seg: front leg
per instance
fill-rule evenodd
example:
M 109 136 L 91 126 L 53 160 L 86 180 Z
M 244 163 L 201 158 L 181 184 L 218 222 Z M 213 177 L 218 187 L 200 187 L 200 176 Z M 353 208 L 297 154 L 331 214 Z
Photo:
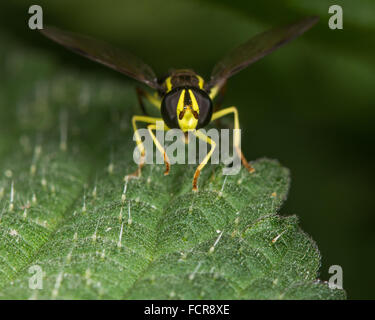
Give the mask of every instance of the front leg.
M 157 139 L 155 135 L 153 134 L 152 130 L 156 130 L 157 128 L 158 127 L 154 124 L 150 124 L 147 128 L 152 138 L 154 143 L 158 149 L 163 155 L 166 168 L 164 174 L 164 175 L 168 175 L 170 170 L 170 162 L 168 157 L 164 148 Z M 166 130 L 167 129 L 165 125 L 164 126 L 164 130 Z
M 211 139 L 210 138 L 199 131 L 195 130 L 191 132 L 201 140 L 211 145 L 211 148 L 203 160 L 199 165 L 196 170 L 193 179 L 193 186 L 192 191 L 197 192 L 198 190 L 197 182 L 201 171 L 207 163 L 211 157 L 214 150 L 216 146 L 216 143 Z
M 140 116 L 136 115 L 132 117 L 132 124 L 138 149 L 139 149 L 141 156 L 141 160 L 136 171 L 133 173 L 126 176 L 125 179 L 129 179 L 139 177 L 141 174 L 141 169 L 144 167 L 145 149 L 141 138 L 139 135 L 137 126 L 137 122 L 142 122 L 151 124 L 155 124 L 158 121 L 164 121 L 160 118 L 156 118 L 147 116 Z
M 212 117 L 211 122 L 222 117 L 232 113 L 234 114 L 234 129 L 239 129 L 240 129 L 238 111 L 236 107 L 232 106 L 233 107 L 226 108 L 222 110 L 213 113 Z M 237 153 L 240 158 L 243 165 L 250 173 L 253 173 L 255 170 L 248 162 L 244 156 L 241 150 L 240 145 L 240 131 L 236 130 L 234 136 L 234 146 Z

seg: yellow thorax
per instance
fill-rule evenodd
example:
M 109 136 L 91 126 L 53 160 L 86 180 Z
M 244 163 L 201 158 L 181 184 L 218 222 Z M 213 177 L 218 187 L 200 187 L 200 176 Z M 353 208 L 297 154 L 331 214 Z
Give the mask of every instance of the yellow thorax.
M 166 78 L 164 82 L 166 89 L 166 93 L 170 92 L 174 88 L 172 84 L 172 77 L 170 76 Z M 204 80 L 201 76 L 197 75 L 194 76 L 198 79 L 198 86 L 202 91 L 204 87 Z

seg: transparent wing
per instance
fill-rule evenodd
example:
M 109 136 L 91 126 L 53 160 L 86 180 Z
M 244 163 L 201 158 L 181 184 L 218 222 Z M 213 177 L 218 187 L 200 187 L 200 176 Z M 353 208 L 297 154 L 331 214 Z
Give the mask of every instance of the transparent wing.
M 159 89 L 159 86 L 156 75 L 150 67 L 138 58 L 129 53 L 110 46 L 105 43 L 86 36 L 64 31 L 54 27 L 44 27 L 41 31 L 42 34 L 72 51 L 109 67 L 137 80 L 142 82 L 155 89 Z
M 296 23 L 282 27 L 272 29 L 256 36 L 232 51 L 220 61 L 215 66 L 212 72 L 210 81 L 207 84 L 205 88 L 208 90 L 215 86 L 221 87 L 226 81 L 230 77 L 285 44 L 302 34 L 318 22 L 319 18 L 317 17 L 308 17 Z

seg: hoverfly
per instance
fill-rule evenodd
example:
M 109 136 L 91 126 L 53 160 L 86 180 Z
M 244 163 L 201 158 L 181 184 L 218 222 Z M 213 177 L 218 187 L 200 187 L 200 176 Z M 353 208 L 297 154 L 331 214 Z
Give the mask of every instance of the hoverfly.
M 197 182 L 201 171 L 209 160 L 215 148 L 215 142 L 198 130 L 211 122 L 227 115 L 234 114 L 234 128 L 239 130 L 239 115 L 236 107 L 231 107 L 220 110 L 214 110 L 213 101 L 223 94 L 227 79 L 268 54 L 302 34 L 318 22 L 318 17 L 308 17 L 295 23 L 286 26 L 275 28 L 260 34 L 252 38 L 232 51 L 214 66 L 210 79 L 206 81 L 191 69 L 171 70 L 165 78 L 158 78 L 150 67 L 138 58 L 127 52 L 112 47 L 107 44 L 82 35 L 66 32 L 53 27 L 47 27 L 41 30 L 44 35 L 70 50 L 120 72 L 145 84 L 155 90 L 153 95 L 142 89 L 136 88 L 137 96 L 144 115 L 136 115 L 132 117 L 132 125 L 135 132 L 136 142 L 141 155 L 141 159 L 145 159 L 145 150 L 140 137 L 137 133 L 137 122 L 148 123 L 147 128 L 158 150 L 163 154 L 166 168 L 164 174 L 168 175 L 170 168 L 169 159 L 163 147 L 156 138 L 153 132 L 156 128 L 156 121 L 163 121 L 165 131 L 174 128 L 179 128 L 186 134 L 190 132 L 200 139 L 211 145 L 210 150 L 196 169 L 193 179 L 193 191 L 198 191 Z M 239 146 L 239 134 L 234 134 L 234 147 L 243 165 L 251 174 L 254 170 L 245 158 Z M 161 112 L 161 118 L 149 117 L 145 111 L 143 99 L 147 100 Z M 137 170 L 126 177 L 136 177 L 140 175 L 145 160 L 141 160 Z

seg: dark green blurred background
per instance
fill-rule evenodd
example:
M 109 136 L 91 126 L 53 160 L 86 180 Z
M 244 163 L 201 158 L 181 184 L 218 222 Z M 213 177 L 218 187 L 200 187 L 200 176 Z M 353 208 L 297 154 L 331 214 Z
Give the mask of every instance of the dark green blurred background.
M 197 1 L 160 0 L 114 1 L 65 0 L 61 1 L 17 1 L 0 4 L 0 31 L 31 47 L 51 52 L 68 68 L 80 68 L 90 73 L 117 78 L 126 83 L 128 79 L 103 67 L 72 54 L 44 39 L 38 33 L 28 29 L 28 7 L 32 4 L 41 4 L 44 11 L 44 23 L 95 36 L 128 49 L 152 65 L 159 75 L 171 67 L 190 67 L 207 78 L 214 63 L 229 50 L 255 34 L 277 25 L 290 22 L 307 15 L 320 15 L 320 23 L 303 36 L 232 78 L 229 83 L 224 106 L 237 105 L 240 111 L 243 134 L 242 142 L 245 155 L 251 160 L 264 156 L 277 159 L 292 171 L 292 184 L 289 197 L 282 210 L 282 214 L 298 214 L 302 228 L 315 239 L 323 257 L 320 277 L 325 280 L 329 279 L 328 269 L 330 265 L 340 264 L 343 268 L 344 286 L 350 299 L 373 299 L 375 260 L 374 254 L 375 218 L 373 206 L 374 191 L 375 93 L 375 0 L 328 1 L 324 0 L 254 1 Z M 342 5 L 344 12 L 344 30 L 330 30 L 328 26 L 328 7 L 333 4 Z

